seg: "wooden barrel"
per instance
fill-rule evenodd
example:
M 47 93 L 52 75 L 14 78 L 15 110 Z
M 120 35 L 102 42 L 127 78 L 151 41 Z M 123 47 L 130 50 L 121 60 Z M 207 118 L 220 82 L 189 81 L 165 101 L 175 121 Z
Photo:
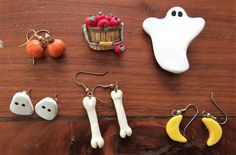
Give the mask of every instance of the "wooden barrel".
M 124 26 L 123 22 L 120 26 L 114 27 L 107 27 L 103 29 L 104 28 L 94 27 L 86 27 L 86 25 L 84 25 L 82 26 L 85 38 L 91 48 L 98 51 L 103 51 L 113 49 L 115 48 L 115 45 L 121 43 L 123 40 L 123 24 Z

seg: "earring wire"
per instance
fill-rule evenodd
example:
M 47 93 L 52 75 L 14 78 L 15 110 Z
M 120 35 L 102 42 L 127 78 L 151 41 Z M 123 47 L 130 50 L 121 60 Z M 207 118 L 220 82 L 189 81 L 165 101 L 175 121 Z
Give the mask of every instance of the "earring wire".
M 119 87 L 118 82 L 116 82 L 111 84 L 105 85 L 97 85 L 94 89 L 95 92 L 96 90 L 96 89 L 100 87 L 103 88 L 109 88 L 115 90 L 117 93 L 117 91 Z
M 186 135 L 186 131 L 187 129 L 193 121 L 197 116 L 198 114 L 198 110 L 197 106 L 196 106 L 193 104 L 188 104 L 186 107 L 186 108 L 178 110 L 172 110 L 171 114 L 174 116 L 177 115 L 181 114 L 190 108 L 191 108 L 195 109 L 196 113 L 194 115 L 185 127 L 183 131 L 183 135 L 185 136 Z
M 217 117 L 216 117 L 205 111 L 202 112 L 202 114 L 203 116 L 212 118 L 218 121 L 219 122 L 219 124 L 223 125 L 227 122 L 228 118 L 225 112 L 221 109 L 217 103 L 214 98 L 214 93 L 212 92 L 211 91 L 210 98 L 212 102 L 215 106 L 221 113 L 223 116 L 224 114 L 224 119 L 225 117 L 224 121 L 220 122 L 218 120 Z
M 24 91 L 27 95 L 31 95 L 30 94 L 32 90 L 33 89 L 27 89 L 29 90 Z
M 43 40 L 45 39 L 41 36 L 39 34 L 43 32 L 49 35 L 51 33 L 49 32 L 51 31 L 47 30 L 42 29 L 44 30 L 40 30 L 36 31 L 35 29 L 29 29 L 26 34 L 26 42 L 19 46 L 20 47 L 24 46 L 35 37 L 39 40 Z M 33 32 L 33 34 L 30 38 L 29 36 L 30 32 Z
M 78 76 L 81 74 L 86 74 L 90 75 L 103 76 L 107 74 L 109 72 L 107 71 L 101 73 L 93 72 L 91 72 L 81 71 L 77 73 L 74 78 L 75 83 L 79 86 L 82 87 L 89 97 L 94 96 L 94 93 L 97 86 L 94 88 L 93 89 L 88 87 L 87 85 L 81 82 L 79 82 L 79 80 Z M 98 98 L 97 98 L 100 102 L 105 103 L 104 101 Z

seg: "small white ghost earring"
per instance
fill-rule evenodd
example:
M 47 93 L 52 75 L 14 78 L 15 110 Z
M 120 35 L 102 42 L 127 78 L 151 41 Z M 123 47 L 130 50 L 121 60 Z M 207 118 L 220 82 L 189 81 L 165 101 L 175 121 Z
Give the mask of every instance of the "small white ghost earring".
M 116 111 L 117 116 L 120 129 L 120 137 L 123 138 L 127 137 L 132 135 L 132 130 L 128 123 L 126 115 L 123 104 L 123 92 L 118 88 L 118 84 L 116 83 L 108 85 L 98 85 L 95 89 L 98 87 L 107 88 L 108 88 L 112 89 L 111 93 L 111 97 L 113 101 Z
M 102 73 L 101 73 L 83 72 L 78 72 L 75 77 L 75 83 L 79 86 L 83 87 L 83 88 L 87 95 L 83 98 L 83 105 L 87 113 L 89 119 L 92 136 L 91 140 L 91 144 L 92 148 L 102 148 L 104 145 L 104 140 L 102 136 L 101 137 L 100 127 L 99 127 L 97 115 L 96 110 L 96 98 L 94 95 L 94 89 L 91 89 L 89 88 L 84 84 L 80 82 L 78 82 L 78 75 L 82 73 L 85 74 L 95 75 L 100 76 L 104 75 L 108 72 Z
M 32 115 L 34 111 L 33 105 L 29 96 L 29 94 L 31 91 L 31 89 L 29 89 L 29 90 L 21 92 L 17 92 L 16 95 L 15 93 L 10 104 L 10 111 L 15 114 L 19 115 L 23 115 L 27 116 L 28 115 Z
M 56 94 L 54 98 L 48 97 L 46 97 L 38 102 L 35 107 L 35 111 L 39 117 L 40 117 L 46 120 L 52 120 L 57 116 L 58 110 L 57 98 L 58 94 Z

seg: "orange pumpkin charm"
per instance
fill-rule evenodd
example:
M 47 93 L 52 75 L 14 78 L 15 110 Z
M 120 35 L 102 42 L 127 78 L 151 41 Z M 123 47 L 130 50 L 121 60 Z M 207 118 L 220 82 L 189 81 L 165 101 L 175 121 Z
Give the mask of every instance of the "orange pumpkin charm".
M 45 52 L 43 47 L 42 46 L 41 42 L 38 40 L 34 40 L 36 39 L 29 41 L 26 46 L 26 51 L 28 54 L 29 55 L 33 58 L 39 59 L 40 58 L 44 55 Z
M 62 40 L 58 39 L 54 39 L 53 42 L 49 43 L 47 47 L 48 54 L 52 57 L 60 57 L 62 54 L 63 56 L 63 54 L 65 50 L 65 44 Z

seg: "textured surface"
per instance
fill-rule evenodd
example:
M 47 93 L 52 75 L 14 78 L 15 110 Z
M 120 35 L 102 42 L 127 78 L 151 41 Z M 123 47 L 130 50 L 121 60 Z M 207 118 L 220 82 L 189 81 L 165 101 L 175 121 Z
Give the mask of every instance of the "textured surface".
M 73 0 L 42 1 L 34 0 L 27 1 L 7 0 L 0 0 L 0 39 L 5 47 L 0 49 L 0 139 L 0 153 L 5 155 L 12 154 L 111 154 L 158 154 L 162 153 L 171 154 L 224 154 L 235 154 L 235 133 L 236 125 L 235 121 L 236 85 L 235 80 L 236 76 L 235 29 L 235 5 L 233 0 L 224 1 L 216 0 L 182 0 L 178 1 L 126 0 L 109 1 Z M 142 30 L 142 21 L 148 17 L 153 16 L 160 18 L 164 17 L 167 11 L 174 6 L 182 6 L 191 17 L 202 16 L 206 21 L 206 26 L 202 33 L 191 43 L 188 52 L 189 61 L 191 66 L 190 70 L 181 75 L 173 75 L 160 69 L 154 58 L 150 37 Z M 118 81 L 124 94 L 124 106 L 134 132 L 131 138 L 124 140 L 119 137 L 119 129 L 109 91 L 98 90 L 97 96 L 107 102 L 106 104 L 98 102 L 97 109 L 101 131 L 106 144 L 102 150 L 92 150 L 90 146 L 90 138 L 89 123 L 82 102 L 84 95 L 82 89 L 76 86 L 72 80 L 75 73 L 82 70 L 89 71 L 101 71 L 110 70 L 109 74 L 103 78 L 90 76 L 84 76 L 80 79 L 92 86 L 98 83 L 109 83 Z M 190 137 L 190 143 L 179 145 L 169 140 L 165 132 L 165 125 L 172 109 L 184 107 L 187 103 L 193 103 L 199 106 L 199 111 L 206 110 L 216 115 L 221 115 L 210 102 L 209 95 L 212 90 L 215 94 L 215 98 L 231 119 L 223 128 L 223 136 L 221 141 L 216 145 L 210 148 L 205 146 L 208 132 L 199 118 L 192 124 L 187 132 L 187 137 Z M 124 35 L 127 52 L 119 57 L 112 52 L 96 52 L 91 50 L 83 38 L 81 27 L 87 15 L 93 14 L 101 10 L 105 12 L 111 11 L 125 22 Z M 41 99 L 47 96 L 53 97 L 58 91 L 59 94 L 59 117 L 53 122 L 44 121 L 35 114 L 31 117 L 17 117 L 10 113 L 9 106 L 12 95 L 16 92 L 26 90 L 32 88 L 32 100 L 34 105 Z M 66 43 L 66 55 L 61 59 L 53 59 L 47 57 L 32 64 L 24 49 L 17 47 L 25 41 L 25 32 L 31 28 L 49 29 L 53 37 L 61 39 Z

